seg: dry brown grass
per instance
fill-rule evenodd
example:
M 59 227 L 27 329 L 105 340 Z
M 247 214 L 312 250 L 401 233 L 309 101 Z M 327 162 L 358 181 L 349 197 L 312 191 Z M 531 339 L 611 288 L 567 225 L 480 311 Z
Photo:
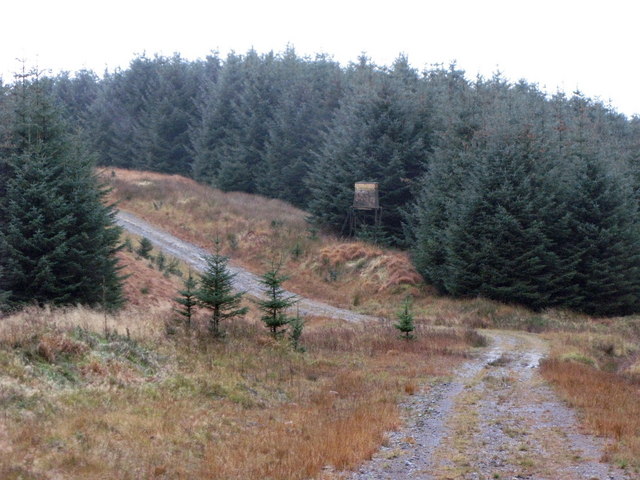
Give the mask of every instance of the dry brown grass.
M 113 188 L 112 199 L 118 202 L 119 207 L 139 214 L 149 221 L 205 248 L 212 248 L 215 237 L 223 239 L 225 251 L 241 261 L 261 261 L 271 243 L 293 235 L 305 235 L 306 228 L 305 213 L 284 202 L 239 192 L 226 193 L 204 186 L 184 177 L 118 169 L 114 169 L 105 174 L 105 178 Z
M 361 288 L 369 289 L 377 293 L 382 293 L 400 285 L 417 285 L 421 283 L 422 279 L 413 266 L 407 254 L 402 252 L 386 251 L 371 245 L 360 242 L 332 243 L 320 250 L 320 263 L 327 269 L 332 269 L 340 275 L 347 274 L 350 281 L 356 278 Z
M 377 450 L 386 431 L 399 426 L 397 403 L 401 395 L 414 392 L 418 385 L 435 376 L 444 375 L 465 355 L 464 334 L 448 330 L 429 330 L 430 336 L 415 342 L 400 341 L 389 326 L 331 328 L 329 332 L 313 324 L 302 338 L 308 353 L 294 353 L 288 345 L 268 339 L 262 326 L 248 319 L 230 326 L 226 342 L 213 342 L 203 334 L 166 338 L 156 333 L 131 345 L 157 359 L 158 365 L 149 372 L 134 362 L 105 357 L 103 348 L 109 341 L 98 340 L 99 347 L 76 335 L 72 320 L 96 316 L 84 325 L 100 332 L 102 315 L 86 312 L 29 310 L 8 320 L 8 325 L 23 324 L 19 332 L 14 328 L 3 331 L 0 348 L 3 370 L 1 383 L 12 386 L 0 398 L 4 413 L 0 420 L 9 450 L 0 450 L 1 478 L 182 478 L 303 479 L 317 475 L 326 464 L 341 469 L 354 467 Z M 170 311 L 147 308 L 145 314 L 137 310 L 127 311 L 128 322 L 153 325 L 159 333 Z M 64 381 L 48 373 L 55 368 L 76 371 L 74 380 Z M 29 346 L 45 343 L 51 347 L 46 354 Z M 123 318 L 109 321 L 121 326 Z M 332 342 L 326 341 L 331 335 L 340 337 Z
M 584 421 L 590 430 L 596 434 L 615 440 L 607 449 L 605 460 L 612 461 L 618 465 L 630 467 L 636 471 L 640 471 L 640 387 L 615 374 L 600 371 L 590 366 L 566 360 L 554 359 L 543 362 L 542 372 L 546 379 L 555 384 L 569 404 L 580 409 L 584 416 Z
M 640 317 L 597 319 L 573 315 L 560 315 L 556 314 L 549 319 L 548 331 L 543 335 L 551 342 L 550 359 L 543 363 L 542 372 L 545 378 L 550 381 L 567 401 L 581 412 L 584 426 L 593 434 L 607 437 L 611 442 L 606 451 L 605 460 L 629 467 L 636 472 L 640 471 L 640 376 L 634 368 L 640 355 Z
M 338 469 L 353 468 L 379 448 L 385 432 L 399 426 L 398 400 L 435 377 L 447 375 L 465 356 L 469 340 L 464 330 L 433 327 L 418 321 L 418 341 L 404 342 L 387 321 L 365 327 L 317 318 L 309 321 L 301 341 L 307 353 L 294 352 L 287 343 L 272 340 L 260 322 L 252 316 L 225 326 L 228 334 L 224 341 L 213 341 L 207 336 L 203 315 L 199 315 L 190 335 L 179 330 L 168 337 L 165 328 L 175 316 L 166 298 L 176 282 L 131 255 L 123 254 L 130 269 L 127 291 L 134 298 L 125 311 L 113 316 L 80 307 L 63 309 L 33 308 L 0 320 L 0 479 L 196 479 L 299 479 L 317 476 L 327 464 Z
M 136 256 L 131 253 L 122 250 L 118 255 L 121 267 L 123 266 L 121 273 L 127 277 L 124 287 L 124 295 L 128 304 L 141 307 L 160 307 L 170 305 L 171 299 L 177 296 L 177 290 L 182 287 L 182 282 L 178 277 L 171 275 L 164 275 L 159 272 L 149 269 L 151 261 Z

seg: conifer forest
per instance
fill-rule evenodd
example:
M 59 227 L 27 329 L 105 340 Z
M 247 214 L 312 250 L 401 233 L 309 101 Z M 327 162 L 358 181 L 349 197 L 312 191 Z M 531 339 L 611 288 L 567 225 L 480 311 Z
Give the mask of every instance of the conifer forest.
M 364 55 L 348 65 L 340 65 L 329 56 L 301 57 L 291 47 L 280 53 L 230 53 L 225 59 L 214 53 L 196 62 L 179 57 L 137 56 L 126 69 L 101 74 L 85 71 L 21 78 L 0 85 L 0 291 L 6 300 L 119 305 L 119 274 L 112 255 L 118 248 L 118 230 L 110 226 L 113 207 L 103 205 L 104 190 L 91 172 L 93 164 L 182 175 L 226 191 L 240 191 L 282 199 L 306 210 L 313 225 L 344 236 L 356 181 L 378 182 L 380 195 L 381 224 L 354 232 L 364 239 L 411 251 L 412 259 L 427 283 L 443 294 L 464 297 L 480 296 L 539 310 L 555 306 L 596 315 L 622 315 L 640 312 L 640 117 L 627 118 L 599 100 L 586 97 L 579 92 L 549 94 L 525 80 L 513 83 L 499 75 L 471 80 L 455 65 L 415 69 L 403 55 L 390 66 L 376 66 Z M 44 258 L 33 251 L 50 243 L 60 246 Z M 41 237 L 35 240 L 28 233 L 40 227 Z M 73 217 L 69 211 L 83 211 L 84 218 Z M 90 280 L 77 272 L 93 272 Z M 62 288 L 53 278 L 65 278 Z

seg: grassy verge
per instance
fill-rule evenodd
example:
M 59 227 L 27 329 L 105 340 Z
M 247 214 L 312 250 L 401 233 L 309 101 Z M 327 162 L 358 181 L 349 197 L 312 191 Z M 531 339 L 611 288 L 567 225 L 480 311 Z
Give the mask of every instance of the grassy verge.
M 2 367 L 2 442 L 0 449 L 1 478 L 186 478 L 310 478 L 328 464 L 342 470 L 356 465 L 379 448 L 385 431 L 399 426 L 397 403 L 400 397 L 432 377 L 447 374 L 462 358 L 467 345 L 463 335 L 449 330 L 423 331 L 419 341 L 408 343 L 397 339 L 389 326 L 310 328 L 303 338 L 307 353 L 295 353 L 288 344 L 270 340 L 261 326 L 247 320 L 229 326 L 227 340 L 215 343 L 202 332 L 165 338 L 157 333 L 169 312 L 147 309 L 146 313 L 128 312 L 119 319 L 108 319 L 111 333 L 103 334 L 101 314 L 80 310 L 62 312 L 33 310 L 7 320 L 13 327 L 4 332 L 0 341 L 0 363 Z M 141 336 L 113 333 L 126 322 L 136 323 L 139 331 L 149 328 L 154 334 Z
M 640 385 L 640 320 L 636 317 L 613 319 L 585 319 L 579 324 L 568 322 L 564 330 L 544 333 L 551 343 L 550 358 L 542 364 L 542 375 L 554 385 L 564 399 L 581 412 L 584 424 L 593 434 L 606 437 L 611 441 L 606 451 L 605 460 L 630 469 L 636 473 L 640 472 Z
M 569 404 L 580 409 L 584 416 L 584 423 L 593 433 L 610 438 L 614 441 L 608 446 L 604 460 L 614 463 L 622 467 L 628 467 L 636 472 L 640 472 L 640 392 L 640 388 L 619 375 L 598 370 L 592 366 L 555 358 L 544 362 L 542 367 L 543 375 L 559 389 L 562 395 Z

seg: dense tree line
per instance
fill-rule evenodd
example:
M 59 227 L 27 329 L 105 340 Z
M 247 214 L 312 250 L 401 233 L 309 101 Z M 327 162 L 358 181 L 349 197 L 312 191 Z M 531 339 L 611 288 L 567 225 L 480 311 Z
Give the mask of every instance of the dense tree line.
M 634 165 L 623 160 L 627 148 L 624 135 L 617 136 L 614 129 L 624 125 L 618 116 L 577 95 L 569 100 L 559 96 L 549 99 L 524 82 L 513 87 L 495 79 L 484 83 L 475 98 L 485 96 L 482 109 L 475 112 L 474 131 L 460 130 L 454 123 L 453 142 L 440 142 L 422 178 L 423 187 L 408 216 L 414 235 L 414 256 L 420 272 L 441 291 L 460 296 L 481 296 L 528 305 L 537 309 L 553 306 L 576 309 L 595 314 L 627 314 L 638 310 L 640 295 L 640 236 L 637 198 L 634 199 L 632 173 Z
M 640 200 L 640 118 L 629 118 L 581 94 L 549 96 L 525 81 L 510 83 L 500 76 L 470 80 L 455 65 L 416 71 L 402 55 L 389 67 L 379 67 L 364 56 L 344 67 L 325 55 L 302 59 L 291 47 L 280 54 L 232 53 L 221 59 L 216 53 L 203 60 L 187 61 L 180 57 L 136 57 L 128 68 L 99 76 L 87 71 L 53 77 L 46 84 L 101 164 L 183 174 L 225 190 L 239 190 L 283 199 L 308 210 L 312 221 L 343 235 L 356 181 L 378 181 L 383 220 L 375 239 L 411 249 L 420 273 L 442 292 L 460 296 L 480 295 L 539 309 L 554 306 L 601 314 L 627 313 L 640 310 L 638 205 Z

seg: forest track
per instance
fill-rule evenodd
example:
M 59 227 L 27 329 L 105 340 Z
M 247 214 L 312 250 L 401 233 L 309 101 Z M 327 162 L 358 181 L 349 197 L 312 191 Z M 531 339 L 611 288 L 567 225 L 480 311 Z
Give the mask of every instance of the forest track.
M 625 472 L 601 461 L 605 445 L 604 440 L 582 433 L 579 428 L 575 412 L 565 405 L 543 379 L 538 370 L 539 361 L 547 355 L 547 343 L 535 335 L 521 332 L 483 331 L 492 341 L 490 348 L 482 350 L 474 359 L 466 363 L 449 379 L 426 386 L 417 394 L 409 397 L 403 405 L 405 414 L 405 429 L 390 433 L 385 446 L 356 472 L 324 472 L 331 478 L 358 480 L 391 480 L 414 479 L 443 480 L 525 479 L 532 480 L 632 480 Z M 117 223 L 131 233 L 148 238 L 156 247 L 201 271 L 205 268 L 207 251 L 155 227 L 132 214 L 120 211 L 117 216 Z M 333 318 L 356 322 L 380 319 L 338 308 L 310 299 L 300 298 L 299 305 L 300 314 Z M 256 297 L 262 297 L 262 288 L 258 276 L 231 263 L 228 268 L 235 274 L 234 283 L 236 288 Z
M 193 267 L 197 271 L 203 272 L 206 267 L 205 257 L 210 254 L 207 250 L 180 239 L 161 229 L 152 225 L 129 212 L 119 211 L 116 217 L 116 223 L 126 230 L 136 235 L 145 237 L 151 241 L 155 247 Z M 380 320 L 376 317 L 361 314 L 329 305 L 322 302 L 300 297 L 290 292 L 284 292 L 290 295 L 295 295 L 299 301 L 296 305 L 300 314 L 304 316 L 313 316 L 340 319 L 350 322 L 357 322 L 375 320 Z M 231 273 L 235 275 L 233 282 L 236 289 L 245 292 L 252 297 L 262 298 L 264 288 L 260 281 L 259 276 L 252 273 L 243 268 L 233 264 L 233 259 L 228 265 Z
M 420 393 L 409 398 L 405 405 L 406 428 L 389 435 L 387 444 L 355 473 L 337 476 L 354 480 L 392 480 L 413 479 L 454 480 L 517 479 L 540 480 L 632 480 L 626 472 L 601 461 L 605 446 L 605 440 L 580 432 L 575 412 L 562 402 L 540 375 L 538 365 L 547 353 L 546 342 L 535 335 L 521 332 L 483 331 L 491 340 L 491 347 L 458 370 L 454 378 L 427 387 Z

